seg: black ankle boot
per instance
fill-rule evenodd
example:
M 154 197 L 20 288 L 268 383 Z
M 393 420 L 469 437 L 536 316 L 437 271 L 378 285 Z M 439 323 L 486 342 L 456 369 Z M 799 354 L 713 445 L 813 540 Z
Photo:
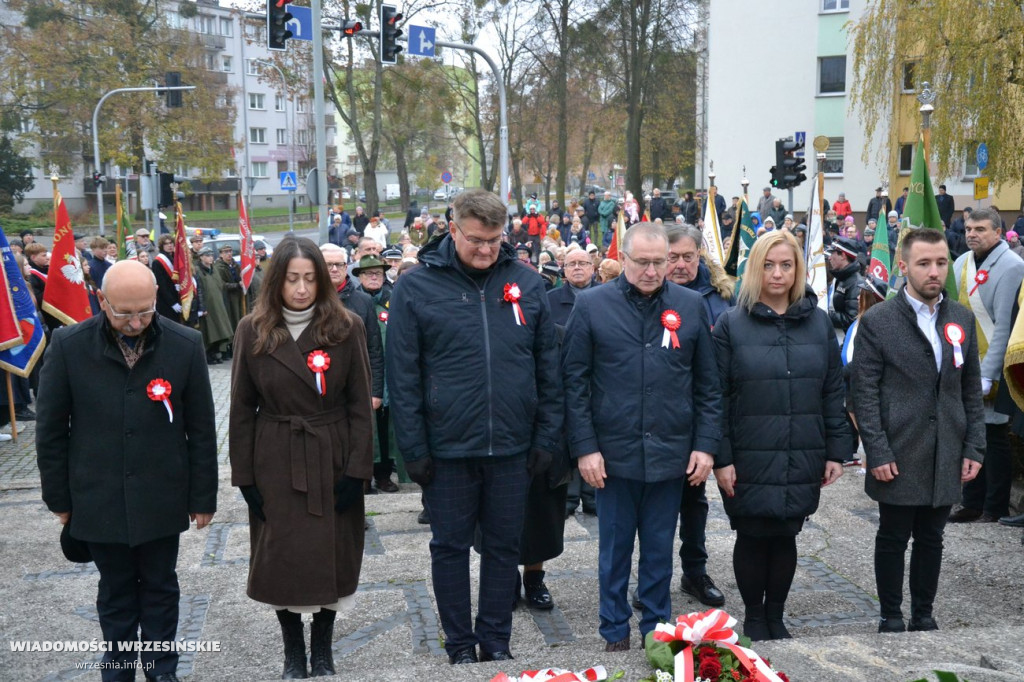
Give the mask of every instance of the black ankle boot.
M 281 679 L 304 679 L 308 677 L 303 625 L 300 614 L 284 610 L 277 610 L 276 614 L 281 625 L 284 645 L 284 667 Z
M 522 578 L 527 603 L 530 608 L 541 610 L 551 610 L 554 606 L 553 599 L 543 580 L 546 572 L 539 570 L 535 571 L 524 571 Z
M 747 636 L 751 641 L 763 641 L 771 639 L 765 615 L 765 607 L 762 605 L 753 606 L 745 605 L 745 614 L 743 626 L 743 634 Z
M 793 638 L 785 626 L 783 619 L 784 611 L 784 603 L 766 603 L 764 609 L 767 626 L 770 636 L 772 640 L 785 639 Z
M 319 612 L 314 613 L 311 629 L 310 648 L 310 677 L 335 675 L 332 647 L 333 643 L 333 630 L 336 611 L 322 608 Z

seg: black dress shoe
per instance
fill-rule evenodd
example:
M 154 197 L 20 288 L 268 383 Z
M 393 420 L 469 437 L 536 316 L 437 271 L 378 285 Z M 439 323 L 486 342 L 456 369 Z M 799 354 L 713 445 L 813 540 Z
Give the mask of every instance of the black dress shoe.
M 1005 526 L 1018 527 L 1024 527 L 1024 514 L 1020 514 L 1015 516 L 1009 516 L 1001 517 L 998 521 L 998 523 Z
M 479 662 L 475 647 L 470 647 L 456 652 L 448 657 L 450 664 L 454 665 L 475 663 Z
M 430 520 L 429 515 L 426 509 L 424 509 L 417 515 L 417 524 L 430 525 Z
M 976 519 L 973 523 L 996 523 L 999 519 L 995 516 L 984 513 Z
M 399 492 L 399 488 L 389 477 L 384 479 L 376 478 L 376 487 L 380 492 L 389 493 L 394 493 Z
M 642 612 L 643 606 L 642 602 L 639 600 L 636 589 L 634 589 L 631 594 L 631 604 L 633 608 Z
M 544 611 L 553 609 L 554 603 L 551 594 L 543 581 L 544 571 L 530 571 L 523 574 L 523 587 L 527 604 L 530 608 Z
M 716 586 L 713 581 L 708 575 L 704 574 L 692 580 L 684 575 L 681 579 L 681 590 L 695 598 L 703 604 L 710 606 L 719 606 L 724 605 L 725 601 L 724 595 Z
M 906 627 L 903 619 L 899 617 L 893 617 L 889 618 L 884 618 L 880 620 L 878 628 L 878 633 L 901 633 L 906 631 Z
M 625 638 L 616 642 L 607 642 L 605 648 L 605 652 L 622 652 L 630 650 L 630 638 L 628 634 Z
M 26 407 L 15 411 L 15 417 L 17 421 L 35 421 L 36 415 L 30 408 Z
M 961 523 L 972 522 L 982 516 L 982 511 L 961 506 L 951 513 L 948 519 L 948 522 L 953 523 Z
M 939 629 L 937 624 L 933 617 L 929 616 L 924 616 L 919 618 L 912 618 L 908 627 L 907 630 L 911 632 L 920 631 L 933 631 Z
M 583 505 L 582 510 L 585 515 L 590 515 L 597 516 L 597 511 L 596 506 Z
M 174 672 L 157 675 L 158 676 L 153 677 L 146 676 L 146 680 L 151 680 L 154 682 L 179 682 L 179 679 Z
M 481 652 L 480 660 L 481 662 L 496 661 L 505 661 L 514 660 L 514 658 L 509 650 L 505 649 L 494 652 Z

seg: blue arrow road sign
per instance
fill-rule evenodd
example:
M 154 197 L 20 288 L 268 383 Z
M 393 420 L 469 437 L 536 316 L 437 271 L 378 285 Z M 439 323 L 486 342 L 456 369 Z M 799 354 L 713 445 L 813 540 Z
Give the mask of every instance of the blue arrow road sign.
M 435 57 L 435 45 L 436 29 L 432 27 L 409 25 L 408 54 L 418 56 L 431 57 Z
M 283 191 L 297 191 L 297 176 L 295 171 L 284 171 L 280 173 L 280 189 Z
M 292 15 L 292 19 L 287 22 L 286 26 L 292 33 L 292 39 L 301 40 L 312 41 L 313 37 L 313 28 L 312 11 L 310 7 L 298 6 L 291 3 L 288 7 L 288 12 Z
M 976 156 L 977 165 L 979 170 L 983 170 L 988 166 L 989 156 L 987 146 L 985 143 L 980 143 L 977 149 Z

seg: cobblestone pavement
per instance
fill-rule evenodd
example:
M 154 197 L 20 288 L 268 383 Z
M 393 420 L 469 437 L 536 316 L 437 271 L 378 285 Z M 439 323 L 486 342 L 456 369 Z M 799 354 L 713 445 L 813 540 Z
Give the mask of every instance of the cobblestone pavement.
M 875 634 L 877 608 L 871 559 L 877 516 L 875 505 L 864 495 L 862 478 L 849 469 L 846 476 L 823 493 L 821 508 L 798 538 L 800 560 L 786 615 L 794 640 L 763 643 L 755 647 L 793 680 L 915 680 L 936 669 L 957 671 L 972 682 L 1024 679 L 1020 532 L 993 524 L 950 525 L 936 615 L 942 631 L 885 636 Z M 368 527 L 360 587 L 354 609 L 339 619 L 334 647 L 338 677 L 347 680 L 442 679 L 487 681 L 500 670 L 510 673 L 547 666 L 581 669 L 600 663 L 634 681 L 651 674 L 641 650 L 607 655 L 597 631 L 597 525 L 595 517 L 578 514 L 566 521 L 564 554 L 548 563 L 546 580 L 557 606 L 547 613 L 521 607 L 515 612 L 511 647 L 517 661 L 449 668 L 443 650 L 443 634 L 434 608 L 429 566 L 429 528 L 416 523 L 420 497 L 415 485 L 402 485 L 402 493 L 367 497 Z M 19 441 L 0 443 L 0 567 L 0 627 L 5 639 L 0 655 L 0 680 L 99 680 L 99 673 L 81 668 L 100 659 L 96 654 L 44 651 L 14 652 L 14 643 L 89 641 L 100 636 L 94 604 L 98 575 L 93 566 L 68 564 L 59 553 L 57 523 L 40 501 L 34 450 L 34 423 L 20 425 Z M 178 568 L 182 594 L 179 636 L 188 641 L 217 642 L 220 650 L 182 654 L 178 673 L 191 680 L 255 680 L 279 678 L 282 660 L 279 630 L 271 610 L 245 597 L 248 540 L 246 506 L 230 483 L 226 446 L 229 369 L 225 364 L 210 369 L 218 413 L 221 471 L 219 510 L 210 529 L 183 534 Z M 727 595 L 726 610 L 742 621 L 742 608 L 733 577 L 731 553 L 734 536 L 714 491 L 708 527 L 709 572 Z M 674 588 L 674 613 L 686 613 L 703 607 Z M 471 557 L 474 577 L 479 558 Z

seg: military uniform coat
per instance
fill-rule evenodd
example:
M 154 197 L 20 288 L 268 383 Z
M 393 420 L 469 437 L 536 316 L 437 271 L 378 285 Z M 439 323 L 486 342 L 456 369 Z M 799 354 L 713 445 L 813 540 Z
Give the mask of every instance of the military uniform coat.
M 97 315 L 84 322 L 55 331 L 46 352 L 37 402 L 36 448 L 45 504 L 52 512 L 71 512 L 71 536 L 87 542 L 137 545 L 180 533 L 188 529 L 190 513 L 215 513 L 217 484 L 217 438 L 213 403 L 206 360 L 199 333 L 156 315 L 147 332 L 144 353 L 130 370 L 113 338 L 106 315 Z M 159 377 L 170 384 L 173 422 L 161 402 L 149 399 L 146 386 Z
M 200 288 L 203 304 L 206 314 L 200 318 L 200 327 L 204 343 L 209 350 L 217 350 L 216 345 L 223 341 L 230 340 L 233 334 L 228 311 L 225 302 L 223 282 L 212 266 L 208 271 L 200 265 L 194 272 L 198 287 Z
M 251 557 L 247 593 L 254 600 L 278 606 L 307 606 L 331 604 L 355 592 L 358 583 L 364 542 L 364 506 L 361 498 L 340 516 L 334 509 L 334 484 L 345 475 L 366 481 L 372 477 L 372 453 L 370 375 L 363 324 L 356 316 L 349 314 L 352 323 L 348 337 L 335 346 L 320 348 L 313 343 L 308 327 L 295 342 L 290 338 L 270 354 L 255 355 L 252 350 L 255 334 L 250 315 L 242 319 L 235 338 L 231 396 L 229 443 L 233 486 L 255 485 L 262 495 L 265 524 L 250 514 Z M 326 397 L 318 392 L 314 374 L 307 366 L 308 355 L 319 348 L 331 358 L 326 374 Z
M 869 474 L 864 485 L 870 498 L 886 504 L 942 507 L 959 502 L 961 494 L 961 467 L 964 458 L 982 462 L 985 449 L 985 427 L 980 382 L 980 368 L 974 315 L 965 307 L 945 297 L 939 305 L 937 328 L 942 348 L 941 371 L 937 371 L 932 346 L 918 327 L 916 315 L 903 289 L 894 298 L 873 306 L 860 318 L 854 351 L 854 405 L 869 470 L 895 461 L 899 473 L 893 481 L 882 483 Z M 945 324 L 957 323 L 966 334 L 962 346 L 964 365 L 955 368 L 953 346 L 944 337 Z

